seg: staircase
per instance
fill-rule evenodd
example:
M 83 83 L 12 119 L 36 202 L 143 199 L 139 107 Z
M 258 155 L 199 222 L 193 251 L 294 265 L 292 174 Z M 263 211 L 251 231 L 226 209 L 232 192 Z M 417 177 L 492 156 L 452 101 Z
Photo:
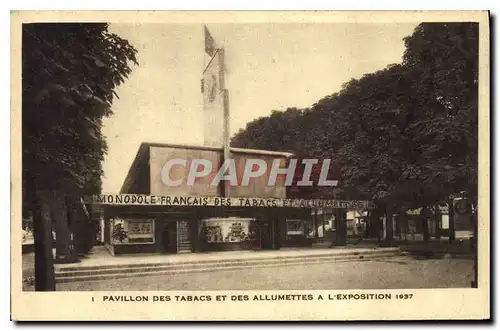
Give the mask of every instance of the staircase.
M 180 242 L 178 248 L 178 253 L 191 253 L 192 251 L 192 243 L 188 241 L 183 241 L 185 242 Z
M 252 268 L 268 268 L 284 266 L 315 264 L 321 263 L 327 265 L 340 262 L 375 260 L 401 256 L 402 254 L 399 248 L 381 248 L 377 249 L 365 249 L 354 252 L 348 250 L 322 249 L 317 250 L 324 252 L 293 256 L 275 252 L 271 255 L 261 252 L 245 252 L 240 255 L 229 258 L 225 255 L 221 255 L 221 259 L 205 258 L 200 254 L 198 259 L 191 259 L 199 255 L 189 254 L 190 259 L 156 262 L 155 263 L 139 262 L 129 264 L 116 262 L 111 259 L 108 265 L 84 266 L 64 266 L 58 267 L 55 273 L 57 283 L 136 277 L 154 276 L 198 272 L 208 272 Z

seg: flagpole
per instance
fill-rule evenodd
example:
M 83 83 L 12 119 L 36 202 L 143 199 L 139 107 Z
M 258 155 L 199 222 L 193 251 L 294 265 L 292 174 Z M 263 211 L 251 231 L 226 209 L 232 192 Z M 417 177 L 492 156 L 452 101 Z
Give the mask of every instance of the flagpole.
M 202 73 L 203 74 L 204 74 L 214 59 L 217 54 L 218 54 L 221 49 L 219 48 L 217 48 L 215 52 L 214 53 L 214 54 L 209 61 Z
M 221 69 L 220 73 L 222 76 L 220 79 L 221 88 L 219 93 L 223 94 L 222 95 L 223 100 L 223 139 L 222 143 L 223 151 L 223 162 L 231 158 L 230 145 L 230 130 L 229 125 L 230 121 L 229 100 L 229 96 L 225 74 L 225 53 L 222 47 L 215 52 L 219 53 Z M 223 197 L 230 197 L 230 182 L 226 180 L 224 182 L 224 186 Z

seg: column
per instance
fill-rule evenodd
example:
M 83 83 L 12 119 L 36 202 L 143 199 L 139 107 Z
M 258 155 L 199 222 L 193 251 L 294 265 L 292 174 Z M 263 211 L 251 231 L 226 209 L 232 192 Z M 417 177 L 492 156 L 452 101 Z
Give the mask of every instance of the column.
M 346 214 L 346 210 L 344 209 L 335 209 L 336 237 L 336 245 L 339 246 L 346 246 L 347 242 L 347 237 Z
M 317 215 L 317 209 L 314 210 L 313 222 L 314 230 L 314 234 L 315 238 L 318 238 L 319 236 L 318 232 Z
M 322 212 L 322 226 L 323 238 L 326 238 L 325 220 L 325 209 L 323 209 Z

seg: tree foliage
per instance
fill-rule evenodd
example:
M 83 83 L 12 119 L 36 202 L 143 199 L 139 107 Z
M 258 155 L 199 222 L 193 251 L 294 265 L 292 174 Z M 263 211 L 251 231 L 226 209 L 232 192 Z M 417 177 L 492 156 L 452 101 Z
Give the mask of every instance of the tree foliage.
M 302 151 L 301 145 L 304 140 L 302 135 L 303 127 L 301 127 L 303 115 L 307 110 L 295 108 L 290 108 L 283 112 L 277 111 L 272 111 L 271 115 L 267 117 L 261 117 L 247 124 L 246 128 L 239 131 L 232 139 L 232 145 L 236 147 L 242 147 L 256 149 L 266 149 L 297 153 Z
M 331 187 L 321 187 L 316 185 L 320 176 L 322 161 L 326 158 L 332 159 L 331 150 L 328 145 L 328 141 L 316 135 L 322 130 L 317 130 L 318 124 L 317 112 L 313 112 L 309 109 L 288 108 L 285 112 L 275 111 L 268 117 L 261 117 L 247 124 L 246 128 L 240 131 L 232 138 L 231 145 L 235 147 L 291 152 L 298 161 L 292 186 L 288 192 L 289 197 L 306 197 L 310 198 L 333 197 L 337 191 Z M 312 166 L 311 176 L 314 186 L 308 187 L 294 185 L 303 178 L 304 166 L 301 160 L 307 158 L 318 158 L 318 163 Z M 330 168 L 327 179 L 337 179 L 339 175 L 339 170 L 334 161 Z
M 111 115 L 111 105 L 116 95 L 115 88 L 131 74 L 130 61 L 137 63 L 135 49 L 127 41 L 108 31 L 108 24 L 94 23 L 23 24 L 22 79 L 23 179 L 36 177 L 37 189 L 49 189 L 82 190 L 86 193 L 96 193 L 100 192 L 101 162 L 107 147 L 101 132 L 102 117 Z
M 428 23 L 419 25 L 411 36 L 405 38 L 406 49 L 403 63 L 416 75 L 411 88 L 414 92 L 418 101 L 418 118 L 412 126 L 411 136 L 421 157 L 420 177 L 429 192 L 447 195 L 466 190 L 474 200 L 477 196 L 478 118 L 478 23 L 448 23 L 442 24 Z
M 478 27 L 476 23 L 422 23 L 414 31 L 412 35 L 404 39 L 406 48 L 402 64 L 391 65 L 384 69 L 347 82 L 340 91 L 320 100 L 307 110 L 290 109 L 282 113 L 275 112 L 269 117 L 255 120 L 233 138 L 233 142 L 240 147 L 245 147 L 291 151 L 303 157 L 332 158 L 340 168 L 342 193 L 345 198 L 370 198 L 381 206 L 390 205 L 405 208 L 414 208 L 430 205 L 447 199 L 449 195 L 465 190 L 475 197 L 477 189 L 477 161 Z

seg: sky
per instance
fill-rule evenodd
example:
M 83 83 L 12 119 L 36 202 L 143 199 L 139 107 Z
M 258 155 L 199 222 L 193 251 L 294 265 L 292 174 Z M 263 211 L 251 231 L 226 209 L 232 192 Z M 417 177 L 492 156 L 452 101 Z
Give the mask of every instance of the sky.
M 230 131 L 232 136 L 254 119 L 269 115 L 274 110 L 285 110 L 289 107 L 308 108 L 322 98 L 340 90 L 343 83 L 368 73 L 382 69 L 391 64 L 401 62 L 404 49 L 403 38 L 411 34 L 418 23 L 274 23 L 255 23 L 251 24 L 206 24 L 218 46 L 224 48 L 227 73 L 227 87 L 229 91 Z M 197 145 L 203 145 L 203 116 L 201 86 L 202 73 L 205 66 L 203 24 L 171 24 L 149 23 L 145 24 L 110 24 L 110 30 L 128 41 L 137 49 L 139 65 L 132 67 L 132 73 L 117 90 L 119 98 L 114 101 L 112 108 L 114 114 L 104 120 L 103 133 L 107 140 L 108 150 L 104 163 L 103 192 L 109 193 L 118 192 L 132 163 L 141 142 L 150 142 Z

